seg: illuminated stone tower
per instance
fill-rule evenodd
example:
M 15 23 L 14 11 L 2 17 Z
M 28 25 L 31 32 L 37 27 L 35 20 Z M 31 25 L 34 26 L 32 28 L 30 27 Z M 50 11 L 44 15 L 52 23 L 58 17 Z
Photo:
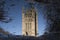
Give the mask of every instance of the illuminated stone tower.
M 30 7 L 24 10 L 24 7 L 22 10 L 22 35 L 27 36 L 37 36 L 38 26 L 38 19 L 36 9 L 31 2 L 29 5 Z

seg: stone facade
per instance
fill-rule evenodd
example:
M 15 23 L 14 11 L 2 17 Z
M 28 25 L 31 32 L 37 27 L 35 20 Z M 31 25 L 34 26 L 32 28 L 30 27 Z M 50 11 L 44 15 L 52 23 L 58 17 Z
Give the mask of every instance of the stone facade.
M 37 13 L 35 8 L 31 8 L 26 10 L 25 11 L 23 7 L 22 12 L 22 35 L 27 36 L 37 36 L 38 26 L 38 20 Z

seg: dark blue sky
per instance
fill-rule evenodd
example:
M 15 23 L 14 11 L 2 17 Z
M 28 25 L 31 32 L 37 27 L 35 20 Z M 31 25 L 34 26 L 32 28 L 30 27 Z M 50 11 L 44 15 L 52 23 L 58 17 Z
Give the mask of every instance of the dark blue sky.
M 10 33 L 18 35 L 22 35 L 22 8 L 25 4 L 25 1 L 23 0 L 13 0 L 11 1 L 9 0 L 4 1 L 6 2 L 4 10 L 8 12 L 5 13 L 8 13 L 9 17 L 11 17 L 13 20 L 11 22 L 7 23 L 0 22 L 0 27 L 1 27 L 6 31 L 10 32 Z M 42 13 L 44 13 L 45 9 L 44 11 L 45 8 L 44 5 L 37 6 L 39 4 L 36 4 L 37 11 L 38 13 L 38 31 L 39 35 L 42 35 L 44 33 L 46 25 L 46 21 Z M 11 4 L 16 4 L 13 6 L 11 6 Z M 39 9 L 39 7 L 40 7 L 40 8 Z

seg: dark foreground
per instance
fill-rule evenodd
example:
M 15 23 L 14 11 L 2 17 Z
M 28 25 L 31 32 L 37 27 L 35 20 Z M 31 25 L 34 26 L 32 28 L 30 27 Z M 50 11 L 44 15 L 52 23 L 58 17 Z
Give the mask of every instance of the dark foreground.
M 15 35 L 6 35 L 0 34 L 0 40 L 60 40 L 60 33 L 54 33 L 50 34 L 46 34 L 38 37 L 27 36 Z

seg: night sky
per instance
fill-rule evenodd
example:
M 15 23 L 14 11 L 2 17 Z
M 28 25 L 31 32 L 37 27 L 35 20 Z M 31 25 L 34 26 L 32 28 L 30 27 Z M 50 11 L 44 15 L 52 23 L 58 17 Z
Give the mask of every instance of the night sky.
M 6 3 L 4 9 L 6 12 L 7 13 L 9 13 L 7 15 L 13 19 L 11 22 L 7 23 L 0 22 L 0 27 L 1 27 L 6 31 L 10 32 L 10 33 L 18 35 L 22 35 L 22 7 L 27 3 L 23 0 L 7 0 L 5 1 Z M 44 18 L 43 14 L 45 10 L 44 4 L 43 6 L 42 4 L 40 5 L 39 6 L 37 2 L 35 7 L 37 8 L 38 16 L 38 31 L 39 35 L 41 35 L 45 32 L 46 22 L 45 18 Z M 11 5 L 12 4 L 14 5 Z

